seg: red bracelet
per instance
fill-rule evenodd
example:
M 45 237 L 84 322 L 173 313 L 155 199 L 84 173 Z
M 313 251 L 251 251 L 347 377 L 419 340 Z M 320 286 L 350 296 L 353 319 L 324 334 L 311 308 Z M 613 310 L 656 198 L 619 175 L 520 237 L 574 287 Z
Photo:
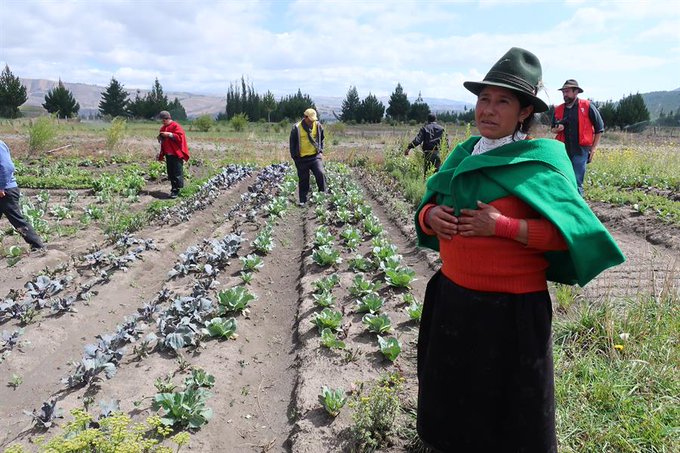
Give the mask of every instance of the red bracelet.
M 520 219 L 512 218 L 501 215 L 496 220 L 494 233 L 496 236 L 514 239 L 518 236 L 520 228 Z

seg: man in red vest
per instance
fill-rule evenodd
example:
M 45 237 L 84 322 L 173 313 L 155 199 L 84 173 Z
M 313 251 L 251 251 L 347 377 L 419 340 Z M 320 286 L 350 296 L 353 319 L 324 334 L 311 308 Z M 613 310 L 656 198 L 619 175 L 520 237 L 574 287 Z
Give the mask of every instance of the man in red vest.
M 189 161 L 189 153 L 186 139 L 186 135 L 182 127 L 177 122 L 173 121 L 168 111 L 160 111 L 159 116 L 163 124 L 157 137 L 161 147 L 158 157 L 159 161 L 166 161 L 167 174 L 171 184 L 170 198 L 177 198 L 181 188 L 184 188 L 183 167 L 184 162 Z
M 579 99 L 577 95 L 583 92 L 575 79 L 568 79 L 560 90 L 563 95 L 564 103 L 555 108 L 551 131 L 557 134 L 555 138 L 563 142 L 572 163 L 576 177 L 579 192 L 583 195 L 583 184 L 586 168 L 586 164 L 592 161 L 601 136 L 604 131 L 604 123 L 599 112 L 593 103 L 588 100 Z

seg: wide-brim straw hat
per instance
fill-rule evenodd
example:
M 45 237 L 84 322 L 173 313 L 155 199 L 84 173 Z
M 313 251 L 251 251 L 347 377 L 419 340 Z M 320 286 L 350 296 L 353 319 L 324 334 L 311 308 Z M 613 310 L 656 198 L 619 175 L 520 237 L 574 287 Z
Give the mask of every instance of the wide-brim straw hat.
M 534 107 L 534 113 L 540 113 L 548 110 L 547 104 L 537 96 L 538 90 L 542 85 L 542 70 L 540 62 L 534 54 L 522 48 L 513 47 L 497 61 L 481 82 L 466 81 L 463 86 L 477 96 L 485 86 L 495 86 L 509 89 L 529 101 Z

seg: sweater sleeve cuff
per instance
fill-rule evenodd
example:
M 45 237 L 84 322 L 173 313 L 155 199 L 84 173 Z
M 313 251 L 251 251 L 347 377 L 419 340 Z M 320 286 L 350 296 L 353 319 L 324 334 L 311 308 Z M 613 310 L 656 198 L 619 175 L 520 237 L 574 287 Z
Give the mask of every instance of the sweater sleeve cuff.
M 501 215 L 496 219 L 495 228 L 495 235 L 499 237 L 514 239 L 518 236 L 520 228 L 520 219 L 512 218 Z
M 549 220 L 544 218 L 540 219 L 527 219 L 527 247 L 529 247 L 541 250 L 566 250 L 568 247 L 562 235 L 559 231 Z
M 432 236 L 436 235 L 435 231 L 427 225 L 425 220 L 429 210 L 436 206 L 436 204 L 431 203 L 425 205 L 421 210 L 418 218 L 419 224 L 423 232 L 427 235 Z

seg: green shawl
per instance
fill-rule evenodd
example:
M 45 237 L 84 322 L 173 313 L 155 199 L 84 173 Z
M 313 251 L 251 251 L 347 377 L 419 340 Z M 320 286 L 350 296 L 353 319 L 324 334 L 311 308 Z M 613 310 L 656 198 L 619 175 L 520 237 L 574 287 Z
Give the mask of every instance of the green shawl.
M 474 146 L 481 137 L 471 137 L 453 150 L 438 172 L 427 181 L 426 192 L 416 214 L 416 226 L 419 245 L 439 251 L 439 242 L 436 236 L 426 235 L 419 226 L 418 214 L 425 204 L 431 202 L 452 207 L 458 216 L 462 208 L 477 209 L 477 200 L 487 203 L 511 195 L 518 197 L 555 225 L 562 234 L 569 250 L 544 252 L 549 264 L 546 274 L 548 280 L 561 283 L 585 285 L 602 271 L 625 261 L 624 256 L 611 236 L 579 194 L 572 166 L 561 142 L 549 139 L 537 139 L 514 142 L 475 156 L 471 155 Z

